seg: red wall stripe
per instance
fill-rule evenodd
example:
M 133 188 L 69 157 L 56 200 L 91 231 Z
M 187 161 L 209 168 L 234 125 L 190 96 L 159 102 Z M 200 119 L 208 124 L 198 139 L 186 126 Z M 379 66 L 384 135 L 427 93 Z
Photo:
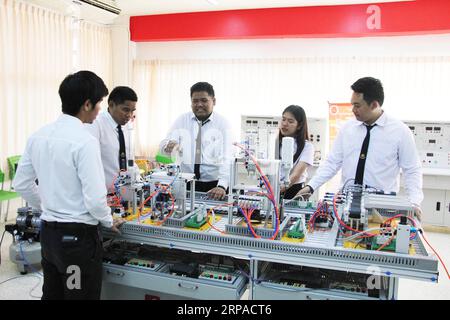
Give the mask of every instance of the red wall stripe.
M 367 21 L 371 19 L 372 12 L 366 13 L 370 4 L 329 6 L 256 9 L 151 15 L 130 17 L 131 40 L 136 42 L 157 41 L 231 39 L 276 38 L 315 37 L 351 37 L 445 33 L 450 32 L 450 0 L 417 0 L 404 2 L 382 3 L 375 5 L 381 10 L 379 15 L 381 24 L 379 29 L 368 28 Z

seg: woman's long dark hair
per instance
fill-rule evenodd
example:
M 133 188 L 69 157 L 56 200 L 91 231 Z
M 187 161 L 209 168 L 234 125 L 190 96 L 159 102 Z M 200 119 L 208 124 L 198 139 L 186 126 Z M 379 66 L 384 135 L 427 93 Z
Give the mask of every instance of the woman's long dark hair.
M 298 158 L 303 150 L 305 145 L 305 140 L 308 140 L 308 127 L 307 123 L 306 114 L 303 108 L 297 105 L 290 105 L 282 112 L 283 116 L 287 112 L 291 113 L 294 117 L 300 126 L 295 135 L 294 138 L 297 144 L 297 150 L 295 154 L 293 159 L 294 163 Z M 282 140 L 283 136 L 280 129 L 278 138 L 279 142 L 279 153 L 281 156 L 281 150 Z

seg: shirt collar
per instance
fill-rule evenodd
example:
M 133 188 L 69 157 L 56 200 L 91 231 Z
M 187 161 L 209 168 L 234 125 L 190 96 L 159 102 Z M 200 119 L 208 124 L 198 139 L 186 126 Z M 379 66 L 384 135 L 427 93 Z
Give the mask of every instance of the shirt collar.
M 386 125 L 388 119 L 386 113 L 386 112 L 383 111 L 381 115 L 371 126 L 377 125 L 382 127 Z M 363 122 L 359 122 L 360 125 L 364 125 L 366 126 L 368 125 Z
M 111 126 L 115 129 L 117 129 L 118 124 L 119 125 L 113 118 L 110 113 L 106 110 L 107 111 L 104 111 L 106 119 L 107 119 L 108 123 L 110 123 Z
M 83 126 L 83 125 L 82 121 L 78 118 L 77 117 L 66 114 L 61 114 L 58 119 L 58 121 L 69 124 Z
M 385 126 L 387 121 L 387 117 L 385 112 L 383 111 L 381 115 L 375 122 L 373 125 L 381 126 Z
M 207 120 L 210 120 L 207 122 L 213 122 L 214 120 L 214 113 L 213 111 Z M 191 112 L 191 120 L 195 121 L 196 122 L 200 121 L 198 120 L 193 112 Z

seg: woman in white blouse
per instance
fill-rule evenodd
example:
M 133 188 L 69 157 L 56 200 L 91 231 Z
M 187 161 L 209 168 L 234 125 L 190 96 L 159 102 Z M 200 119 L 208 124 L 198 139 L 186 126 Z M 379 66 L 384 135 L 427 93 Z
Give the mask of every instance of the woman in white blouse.
M 294 148 L 293 167 L 290 172 L 289 178 L 290 182 L 287 187 L 283 184 L 281 185 L 280 190 L 285 199 L 290 199 L 294 197 L 301 188 L 302 190 L 307 178 L 307 168 L 313 164 L 314 152 L 314 146 L 308 139 L 308 128 L 306 115 L 304 110 L 302 107 L 295 105 L 290 105 L 283 111 L 280 126 L 277 147 L 278 149 L 276 154 L 280 155 L 281 153 L 282 141 L 283 137 L 294 137 Z M 283 172 L 281 171 L 281 180 L 284 180 Z

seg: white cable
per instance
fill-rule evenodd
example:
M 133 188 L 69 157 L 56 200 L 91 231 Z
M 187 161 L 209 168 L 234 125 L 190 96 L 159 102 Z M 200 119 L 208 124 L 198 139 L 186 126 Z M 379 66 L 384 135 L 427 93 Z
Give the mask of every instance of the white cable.
M 42 277 L 41 277 L 33 275 L 33 276 L 38 277 L 39 280 L 35 286 L 29 291 L 29 295 L 33 298 L 41 299 L 40 298 L 42 297 L 40 296 L 36 296 L 31 293 L 40 285 L 41 281 L 44 278 Z
M 352 181 L 356 180 L 354 178 L 350 178 L 346 180 L 343 185 L 342 188 L 340 188 L 341 193 L 343 193 L 348 182 L 354 180 Z
M 346 241 L 348 241 L 352 240 L 357 237 L 361 235 L 366 234 L 372 231 L 383 230 L 389 230 L 393 228 L 382 228 L 376 227 L 378 228 L 371 228 L 366 230 L 353 235 L 343 239 Z
M 309 193 L 306 193 L 304 194 L 297 194 L 296 196 L 289 200 L 285 202 L 285 205 L 298 199 L 299 198 L 301 198 L 303 202 L 304 200 L 305 202 L 304 197 L 304 196 L 311 195 L 313 194 Z
M 211 225 L 214 225 L 216 220 L 215 219 L 215 213 L 213 209 L 210 210 L 212 215 L 212 220 Z
M 32 293 L 38 286 L 41 282 L 42 277 L 39 276 L 34 274 L 29 274 L 25 275 L 22 275 L 13 277 L 0 282 L 0 286 L 1 285 L 5 283 L 16 279 L 20 279 L 28 277 L 32 277 L 40 279 L 39 280 L 35 286 L 29 291 L 29 295 L 34 298 L 40 299 L 42 297 L 32 295 Z

